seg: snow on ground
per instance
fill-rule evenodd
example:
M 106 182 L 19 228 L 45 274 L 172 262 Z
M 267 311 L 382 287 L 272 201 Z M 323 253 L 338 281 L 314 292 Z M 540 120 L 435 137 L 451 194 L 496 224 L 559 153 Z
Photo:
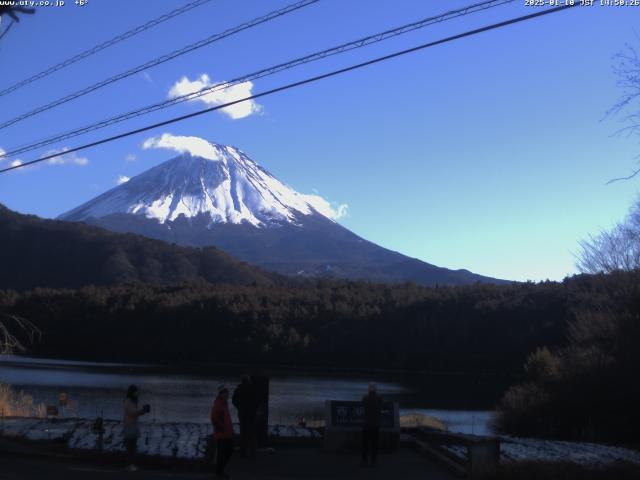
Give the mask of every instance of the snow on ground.
M 640 465 L 640 451 L 619 447 L 599 444 L 531 439 L 501 436 L 501 461 L 514 462 L 526 460 L 553 461 L 567 461 L 585 465 L 604 465 L 616 462 L 627 462 Z M 150 422 L 141 424 L 141 436 L 138 443 L 139 452 L 144 455 L 184 459 L 201 459 L 205 457 L 207 442 L 211 435 L 211 426 L 207 424 L 187 423 L 168 423 Z M 29 418 L 0 418 L 0 437 L 17 438 L 38 442 L 46 441 L 65 442 L 70 449 L 83 450 L 93 450 L 97 448 L 98 436 L 92 432 L 93 421 L 85 419 L 61 419 L 53 421 Z M 270 425 L 269 436 L 275 438 L 319 439 L 321 435 L 317 430 L 303 427 L 283 425 Z M 106 420 L 104 424 L 103 449 L 107 452 L 124 452 L 121 422 Z M 450 445 L 442 448 L 464 462 L 467 456 L 466 446 Z M 234 425 L 236 434 L 239 426 Z
M 466 446 L 458 445 L 445 445 L 441 448 L 452 456 L 461 461 L 466 461 L 468 454 Z
M 72 433 L 80 421 L 75 419 L 58 422 L 51 422 L 44 419 L 30 418 L 11 418 L 9 419 L 0 419 L 0 436 L 12 438 L 20 438 L 32 441 L 62 441 L 67 439 Z
M 138 444 L 138 452 L 143 455 L 165 457 L 191 460 L 204 458 L 207 444 L 212 432 L 210 425 L 191 423 L 168 423 L 150 422 L 140 424 L 141 435 Z M 17 438 L 34 441 L 52 441 L 65 442 L 70 449 L 83 450 L 95 450 L 98 445 L 98 436 L 92 431 L 93 421 L 84 419 L 63 419 L 52 421 L 42 419 L 10 418 L 0 420 L 0 437 Z M 123 439 L 123 431 L 121 422 L 105 420 L 104 424 L 103 447 L 104 452 L 124 452 Z M 276 438 L 320 438 L 320 434 L 315 430 L 302 427 L 274 425 L 269 427 L 269 436 Z M 239 433 L 239 425 L 234 425 L 235 432 Z
M 569 462 L 584 465 L 601 466 L 618 462 L 634 463 L 640 465 L 640 451 L 608 445 L 588 443 L 535 439 L 500 436 L 501 461 L 506 462 L 531 461 L 558 462 Z M 467 458 L 467 446 L 455 445 L 448 445 L 442 447 L 448 454 L 465 462 Z
M 633 450 L 625 448 L 599 444 L 574 442 L 555 441 L 509 437 L 501 437 L 501 459 L 509 461 L 534 460 L 547 461 L 566 461 L 586 465 L 604 465 L 617 462 L 626 462 L 640 465 L 640 451 Z

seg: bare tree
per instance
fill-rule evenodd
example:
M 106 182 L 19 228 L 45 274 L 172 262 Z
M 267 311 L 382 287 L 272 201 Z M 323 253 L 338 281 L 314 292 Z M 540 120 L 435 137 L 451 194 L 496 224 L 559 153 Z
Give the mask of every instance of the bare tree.
M 23 6 L 14 5 L 16 6 L 0 6 L 0 16 L 7 14 L 15 23 L 20 21 L 18 14 L 34 14 L 36 9 Z
M 581 251 L 578 256 L 577 267 L 582 273 L 609 273 L 615 271 L 634 271 L 640 269 L 640 199 L 634 203 L 625 221 L 617 223 L 611 230 L 604 230 L 595 236 L 591 236 L 587 239 L 579 242 Z
M 621 271 L 640 271 L 640 198 L 632 206 L 626 219 L 618 223 L 610 230 L 605 230 L 579 243 L 581 251 L 578 256 L 577 264 L 578 270 L 584 273 L 591 273 Z M 613 70 L 617 77 L 617 85 L 621 91 L 620 97 L 611 109 L 607 112 L 606 117 L 620 116 L 623 126 L 615 134 L 626 136 L 640 136 L 640 54 L 635 46 L 626 44 L 624 49 L 613 57 Z M 640 174 L 640 168 L 636 168 L 629 176 L 612 179 L 609 183 L 621 180 L 628 180 Z
M 617 77 L 617 85 L 621 91 L 620 96 L 615 104 L 606 114 L 606 117 L 619 116 L 623 126 L 615 134 L 625 136 L 640 136 L 640 54 L 635 46 L 627 44 L 624 49 L 613 57 L 613 70 Z M 636 168 L 629 176 L 613 179 L 609 183 L 621 180 L 627 180 L 632 178 L 640 173 L 640 168 Z
M 0 24 L 3 14 L 11 18 L 11 22 L 0 34 L 0 39 L 2 39 L 9 31 L 14 24 L 19 22 L 21 20 L 17 13 L 24 14 L 35 14 L 35 9 L 17 5 L 10 6 L 6 5 L 4 6 L 0 6 Z
M 41 334 L 40 330 L 31 322 L 23 318 L 13 315 L 4 313 L 0 313 L 0 354 L 11 354 L 17 351 L 24 352 L 26 349 L 20 337 L 25 337 L 29 343 L 33 343 Z M 15 332 L 20 332 L 20 335 Z

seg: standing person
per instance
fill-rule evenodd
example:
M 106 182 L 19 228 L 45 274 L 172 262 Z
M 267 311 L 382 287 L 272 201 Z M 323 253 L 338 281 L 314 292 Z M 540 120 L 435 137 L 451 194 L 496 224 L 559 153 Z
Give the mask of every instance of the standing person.
M 369 458 L 369 452 L 371 455 L 371 466 L 375 466 L 378 450 L 378 443 L 381 421 L 382 403 L 382 399 L 377 393 L 377 387 L 375 383 L 370 383 L 368 389 L 368 395 L 363 396 L 362 403 L 364 412 L 363 419 L 362 450 L 362 466 L 367 465 Z
M 135 464 L 137 449 L 137 442 L 140 435 L 139 417 L 149 412 L 150 408 L 147 404 L 141 409 L 138 408 L 138 388 L 134 385 L 130 385 L 127 390 L 125 399 L 123 405 L 123 441 L 127 455 L 127 470 L 133 472 L 138 470 Z
M 229 478 L 225 471 L 227 465 L 233 453 L 233 427 L 228 404 L 229 391 L 226 386 L 222 385 L 218 387 L 218 394 L 213 405 L 210 416 L 214 431 L 214 437 L 216 441 L 217 448 L 216 471 L 216 476 L 223 478 Z
M 240 447 L 241 457 L 245 457 L 254 458 L 256 454 L 257 440 L 257 431 L 256 424 L 258 405 L 257 393 L 249 376 L 245 375 L 242 379 L 241 383 L 235 390 L 233 394 L 232 401 L 237 410 L 240 424 Z

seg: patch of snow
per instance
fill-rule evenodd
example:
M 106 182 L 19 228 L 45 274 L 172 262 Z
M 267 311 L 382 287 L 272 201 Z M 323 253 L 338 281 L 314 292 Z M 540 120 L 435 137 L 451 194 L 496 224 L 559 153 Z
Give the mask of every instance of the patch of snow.
M 466 460 L 468 455 L 467 447 L 459 445 L 446 445 L 442 448 L 453 456 L 458 458 L 461 460 Z
M 210 424 L 142 422 L 140 426 L 140 437 L 138 441 L 138 451 L 142 455 L 184 459 L 188 460 L 203 459 L 206 452 L 207 443 L 213 432 Z M 66 441 L 68 448 L 79 450 L 94 450 L 98 448 L 98 435 L 92 431 L 93 421 L 85 419 L 62 419 L 51 421 L 43 419 L 12 418 L 0 420 L 0 436 L 36 441 Z M 107 452 L 124 452 L 122 423 L 118 421 L 104 420 L 103 449 Z M 269 427 L 269 434 L 281 438 L 320 438 L 319 432 L 304 427 L 275 425 Z M 234 433 L 239 434 L 239 424 L 234 424 Z
M 640 452 L 626 448 L 600 444 L 546 440 L 511 437 L 501 437 L 501 457 L 507 461 L 535 460 L 546 461 L 565 461 L 586 465 L 604 465 L 617 462 L 626 462 L 640 465 Z

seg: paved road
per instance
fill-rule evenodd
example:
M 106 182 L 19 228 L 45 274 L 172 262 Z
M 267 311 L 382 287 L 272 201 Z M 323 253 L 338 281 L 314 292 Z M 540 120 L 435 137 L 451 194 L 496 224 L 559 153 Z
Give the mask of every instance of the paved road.
M 449 480 L 456 478 L 424 457 L 410 450 L 402 450 L 398 453 L 380 456 L 378 465 L 374 468 L 360 467 L 357 455 L 326 453 L 314 448 L 282 448 L 273 452 L 261 453 L 257 460 L 245 460 L 234 457 L 229 467 L 229 473 L 234 480 L 269 479 L 273 480 L 302 478 L 309 479 L 397 479 L 410 480 L 414 479 Z M 113 465 L 103 466 L 78 461 L 39 459 L 11 456 L 0 453 L 0 480 L 78 480 L 82 479 L 103 480 L 134 478 L 143 480 L 180 479 L 196 479 L 213 478 L 213 472 L 198 472 L 187 469 L 164 469 L 142 468 L 139 472 L 129 473 Z

